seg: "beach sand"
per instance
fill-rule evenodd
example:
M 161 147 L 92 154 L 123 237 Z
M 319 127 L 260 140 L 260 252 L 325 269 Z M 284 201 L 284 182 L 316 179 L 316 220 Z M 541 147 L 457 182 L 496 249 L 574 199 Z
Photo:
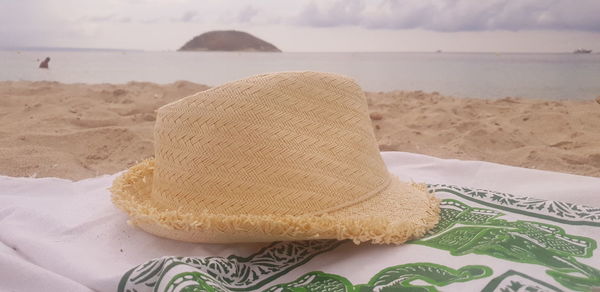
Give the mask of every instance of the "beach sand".
M 495 100 L 456 98 L 433 93 L 396 91 L 381 93 L 367 93 L 375 133 L 381 150 L 393 150 L 419 153 L 444 158 L 455 158 L 465 160 L 479 160 L 523 167 L 600 177 L 600 101 L 555 101 L 509 98 Z M 153 155 L 152 133 L 156 109 L 160 106 L 209 87 L 183 81 L 163 85 L 141 82 L 132 82 L 125 84 L 64 84 L 53 82 L 0 82 L 0 175 L 34 177 L 53 177 L 80 179 L 119 172 L 139 161 Z

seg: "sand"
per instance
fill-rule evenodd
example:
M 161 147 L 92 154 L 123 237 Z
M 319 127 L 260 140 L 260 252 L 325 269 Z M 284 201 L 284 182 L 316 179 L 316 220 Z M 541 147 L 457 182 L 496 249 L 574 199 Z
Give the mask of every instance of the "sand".
M 374 129 L 381 150 L 393 150 L 420 153 L 437 157 L 487 161 L 523 167 L 600 177 L 600 101 L 555 101 L 509 98 L 494 100 L 457 98 L 433 93 L 396 91 L 383 93 L 367 93 Z M 0 175 L 34 177 L 57 177 L 77 180 L 104 174 L 116 173 L 153 154 L 152 132 L 156 109 L 160 106 L 209 87 L 183 81 L 163 85 L 141 82 L 132 82 L 125 84 L 64 84 L 53 82 L 19 82 L 0 82 Z
M 120 85 L 104 84 L 95 85 L 75 84 L 62 84 L 54 82 L 0 82 L 0 174 L 11 176 L 56 177 L 74 179 L 80 179 L 118 172 L 153 154 L 153 137 L 152 133 L 155 117 L 155 110 L 160 106 L 209 87 L 186 82 L 179 82 L 162 86 L 149 83 L 132 82 Z

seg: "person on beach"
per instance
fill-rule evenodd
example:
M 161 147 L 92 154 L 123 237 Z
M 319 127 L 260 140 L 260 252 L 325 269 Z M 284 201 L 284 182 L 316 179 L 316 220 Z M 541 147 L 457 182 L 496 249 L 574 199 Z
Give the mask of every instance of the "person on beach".
M 39 68 L 49 69 L 48 68 L 50 67 L 48 66 L 50 59 L 50 57 L 47 57 L 40 63 Z

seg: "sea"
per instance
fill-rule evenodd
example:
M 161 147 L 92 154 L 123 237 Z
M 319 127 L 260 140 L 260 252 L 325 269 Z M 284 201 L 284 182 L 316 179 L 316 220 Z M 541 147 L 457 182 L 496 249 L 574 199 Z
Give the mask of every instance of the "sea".
M 172 52 L 101 50 L 18 50 L 0 50 L 0 80 L 56 81 L 66 83 L 126 83 L 132 81 L 144 81 L 164 84 L 180 80 L 184 80 L 213 86 L 253 75 L 267 72 L 312 70 L 338 73 L 354 78 L 365 91 L 382 92 L 398 90 L 420 90 L 458 97 L 481 98 L 521 97 L 528 98 L 585 100 L 600 97 L 600 54 L 500 53 L 395 53 L 297 53 L 293 52 L 275 53 L 240 52 Z M 47 57 L 51 57 L 50 68 L 46 70 L 38 68 L 39 62 Z

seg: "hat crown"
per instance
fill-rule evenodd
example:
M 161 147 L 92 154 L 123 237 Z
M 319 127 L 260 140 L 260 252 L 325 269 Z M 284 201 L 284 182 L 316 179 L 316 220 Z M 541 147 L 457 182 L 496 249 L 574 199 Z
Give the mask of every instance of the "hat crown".
M 204 211 L 217 214 L 288 215 L 317 214 L 362 200 L 386 186 L 389 175 L 381 158 L 371 125 L 364 93 L 353 80 L 334 74 L 311 72 L 287 72 L 261 75 L 233 82 L 201 92 L 159 108 L 155 130 L 155 166 L 151 198 L 162 207 L 193 212 Z

